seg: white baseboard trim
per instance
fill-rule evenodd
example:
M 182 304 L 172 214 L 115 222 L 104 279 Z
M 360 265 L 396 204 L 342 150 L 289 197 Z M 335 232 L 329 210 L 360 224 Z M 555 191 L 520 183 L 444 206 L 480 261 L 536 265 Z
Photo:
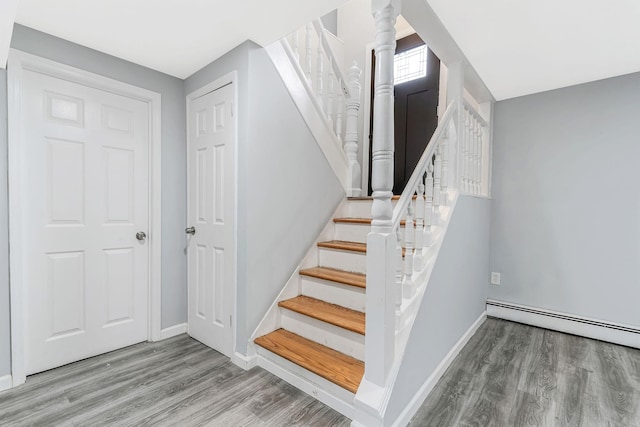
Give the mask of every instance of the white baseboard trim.
M 163 340 L 174 337 L 183 333 L 187 333 L 187 323 L 179 324 L 160 330 L 160 340 Z
M 408 424 L 437 383 L 460 352 L 477 331 L 487 318 L 487 312 L 485 311 L 478 318 L 455 344 L 433 372 L 427 379 L 401 413 L 397 419 L 393 422 L 392 426 L 396 427 L 405 426 Z
M 488 316 L 521 323 L 552 330 L 604 341 L 640 349 L 640 327 L 590 318 L 534 307 L 487 299 L 487 312 Z
M 235 351 L 231 358 L 232 363 L 244 370 L 248 370 L 258 365 L 257 354 L 251 355 L 245 355 Z
M 1 377 L 0 378 L 0 392 L 7 390 L 13 387 L 13 380 L 12 375 L 5 375 Z

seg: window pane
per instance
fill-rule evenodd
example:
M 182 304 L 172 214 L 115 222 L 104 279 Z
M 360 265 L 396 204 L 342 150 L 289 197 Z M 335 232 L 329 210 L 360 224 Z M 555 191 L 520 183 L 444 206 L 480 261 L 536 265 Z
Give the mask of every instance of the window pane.
M 399 84 L 426 76 L 427 48 L 425 44 L 421 46 L 417 47 L 395 55 L 394 58 L 394 84 Z

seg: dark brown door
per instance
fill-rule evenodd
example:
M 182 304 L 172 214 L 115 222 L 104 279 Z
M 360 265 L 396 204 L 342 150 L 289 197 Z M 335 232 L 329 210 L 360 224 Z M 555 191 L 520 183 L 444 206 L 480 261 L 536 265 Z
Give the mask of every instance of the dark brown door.
M 395 85 L 395 105 L 394 112 L 395 146 L 394 181 L 393 194 L 401 194 L 437 126 L 437 110 L 438 102 L 440 61 L 431 50 L 427 48 L 426 57 L 426 75 Z M 416 33 L 397 41 L 396 54 L 409 51 L 413 49 L 424 45 L 424 43 Z M 369 141 L 372 148 L 373 97 L 374 92 L 372 83 L 371 116 Z M 371 194 L 371 150 L 370 148 L 369 169 L 369 194 Z M 375 58 L 372 60 L 372 76 L 375 76 Z

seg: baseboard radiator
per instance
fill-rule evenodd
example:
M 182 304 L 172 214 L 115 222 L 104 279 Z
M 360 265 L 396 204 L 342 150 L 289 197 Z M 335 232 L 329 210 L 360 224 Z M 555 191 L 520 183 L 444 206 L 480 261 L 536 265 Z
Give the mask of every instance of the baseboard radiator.
M 487 304 L 487 316 L 518 322 L 548 329 L 572 334 L 614 343 L 636 348 L 640 348 L 640 327 L 580 316 L 534 307 L 488 299 Z

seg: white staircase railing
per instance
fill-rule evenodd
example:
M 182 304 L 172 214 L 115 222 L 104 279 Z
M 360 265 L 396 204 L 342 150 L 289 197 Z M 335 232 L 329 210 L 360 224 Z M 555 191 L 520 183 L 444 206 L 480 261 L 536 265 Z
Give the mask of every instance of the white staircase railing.
M 346 191 L 348 196 L 361 196 L 361 169 L 358 159 L 358 117 L 361 101 L 360 69 L 355 61 L 346 75 L 342 72 L 342 62 L 336 55 L 327 38 L 326 31 L 321 21 L 317 19 L 286 37 L 281 41 L 314 105 L 335 138 L 337 144 L 341 144 L 347 159 L 347 186 Z

